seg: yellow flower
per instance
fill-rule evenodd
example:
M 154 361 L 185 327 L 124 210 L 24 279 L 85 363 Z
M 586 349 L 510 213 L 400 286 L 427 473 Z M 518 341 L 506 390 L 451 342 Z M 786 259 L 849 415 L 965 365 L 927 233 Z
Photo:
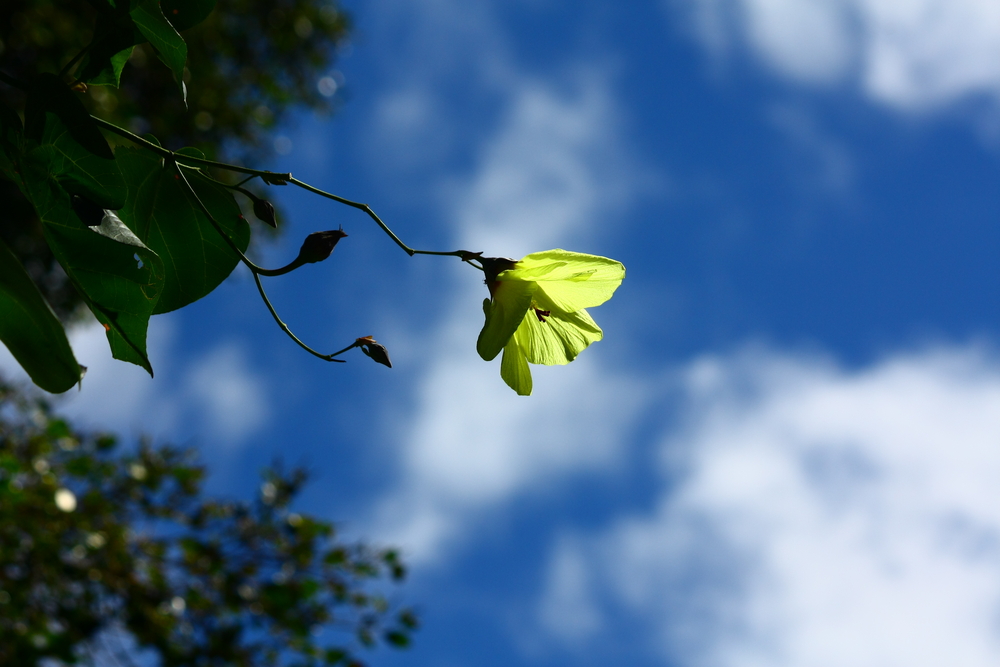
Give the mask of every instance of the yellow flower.
M 502 351 L 501 378 L 520 395 L 531 395 L 532 381 L 528 364 L 561 365 L 569 363 L 590 344 L 603 338 L 603 332 L 584 309 L 597 306 L 609 300 L 624 278 L 626 268 L 619 262 L 603 257 L 556 249 L 527 255 L 519 261 L 503 258 L 481 258 L 492 298 L 483 302 L 486 321 L 477 341 L 477 351 L 484 360 L 491 361 Z

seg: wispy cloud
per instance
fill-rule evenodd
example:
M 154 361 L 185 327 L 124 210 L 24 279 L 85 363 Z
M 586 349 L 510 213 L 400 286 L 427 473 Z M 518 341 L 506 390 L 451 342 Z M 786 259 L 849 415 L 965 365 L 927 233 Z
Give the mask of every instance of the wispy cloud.
M 240 442 L 264 425 L 270 417 L 266 388 L 262 377 L 251 368 L 241 346 L 230 343 L 223 343 L 200 358 L 193 361 L 186 374 L 183 393 L 187 401 L 200 407 L 200 416 L 208 435 L 227 443 Z
M 793 80 L 818 85 L 851 81 L 873 100 L 902 110 L 927 110 L 974 96 L 1000 97 L 1000 5 L 990 0 L 671 0 L 666 4 L 687 14 L 699 39 L 717 58 L 745 48 L 778 73 Z
M 252 368 L 238 344 L 223 342 L 202 355 L 185 360 L 182 366 L 177 366 L 182 355 L 177 354 L 175 336 L 176 324 L 169 315 L 153 319 L 147 343 L 148 351 L 157 374 L 154 380 L 142 368 L 112 359 L 103 327 L 96 323 L 72 328 L 70 341 L 78 360 L 89 368 L 80 387 L 58 397 L 55 402 L 60 412 L 88 427 L 106 429 L 122 433 L 146 434 L 167 438 L 189 437 L 194 434 L 227 444 L 236 444 L 264 425 L 269 418 L 267 396 L 261 373 Z M 5 349 L 0 346 L 0 370 L 5 376 L 27 382 L 28 378 Z
M 486 251 L 490 256 L 517 256 L 558 246 L 596 252 L 588 238 L 600 233 L 601 220 L 616 219 L 635 196 L 637 167 L 623 147 L 624 132 L 614 101 L 610 71 L 590 53 L 567 65 L 551 78 L 521 71 L 491 16 L 493 3 L 442 3 L 420 7 L 420 18 L 407 37 L 433 60 L 446 50 L 450 60 L 437 73 L 409 67 L 410 76 L 384 95 L 376 117 L 390 135 L 401 130 L 433 134 L 435 141 L 462 126 L 462 105 L 493 104 L 491 129 L 468 131 L 472 169 L 458 174 L 439 171 L 437 186 L 451 194 L 443 208 L 456 246 Z M 481 282 L 464 266 L 424 352 L 426 371 L 412 388 L 414 408 L 401 443 L 401 480 L 378 507 L 382 535 L 403 547 L 412 559 L 434 560 L 444 546 L 469 533 L 478 519 L 522 494 L 543 489 L 577 471 L 613 466 L 624 443 L 622 436 L 642 404 L 643 380 L 610 372 L 600 361 L 600 343 L 568 367 L 535 369 L 536 392 L 529 400 L 515 396 L 499 377 L 499 363 L 486 364 L 475 353 L 475 340 L 483 321 L 481 303 L 488 294 Z M 474 71 L 460 88 L 451 87 L 445 99 L 438 81 L 456 68 Z
M 631 164 L 620 144 L 621 130 L 607 76 L 594 76 L 591 68 L 591 77 L 578 76 L 571 86 L 557 86 L 541 81 L 524 80 L 508 97 L 506 114 L 498 131 L 483 148 L 479 164 L 454 214 L 460 245 L 488 249 L 491 255 L 516 257 L 577 238 L 593 230 L 601 214 L 610 212 L 615 205 L 627 202 L 634 191 L 635 164 Z
M 601 535 L 558 542 L 552 563 L 570 563 L 571 579 L 590 586 L 566 598 L 566 573 L 553 575 L 541 606 L 542 619 L 559 617 L 552 609 L 563 598 L 604 610 L 626 611 L 654 627 L 649 636 L 660 651 L 687 664 L 731 666 L 835 665 L 880 666 L 994 665 L 1000 658 L 996 613 L 1000 599 L 1000 427 L 1000 361 L 990 353 L 974 346 L 894 356 L 866 369 L 848 372 L 824 360 L 752 350 L 732 357 L 708 357 L 689 365 L 681 382 L 686 399 L 686 420 L 667 435 L 662 446 L 663 492 L 651 512 L 621 517 Z
M 772 125 L 787 137 L 788 142 L 794 150 L 794 155 L 796 170 L 807 183 L 813 184 L 823 191 L 834 193 L 842 193 L 850 189 L 854 180 L 854 165 L 850 153 L 844 144 L 823 130 L 816 119 L 804 109 L 791 104 L 777 104 L 770 108 L 767 115 Z

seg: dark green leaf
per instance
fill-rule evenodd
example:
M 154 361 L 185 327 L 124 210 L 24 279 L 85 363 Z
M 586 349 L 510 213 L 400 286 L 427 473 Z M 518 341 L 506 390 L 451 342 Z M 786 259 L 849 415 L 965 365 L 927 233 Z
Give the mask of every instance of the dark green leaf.
M 204 21 L 215 7 L 215 0 L 161 0 L 161 6 L 163 13 L 177 31 L 184 31 Z
M 213 290 L 232 272 L 239 260 L 237 256 L 214 227 L 188 191 L 172 166 L 151 152 L 130 148 L 118 148 L 116 154 L 131 191 L 128 204 L 120 212 L 123 221 L 147 246 L 161 257 L 165 266 L 165 283 L 154 313 L 163 313 L 179 308 L 205 296 Z M 187 169 L 185 174 L 202 202 L 236 246 L 245 251 L 249 242 L 250 230 L 229 190 L 195 170 Z
M 30 161 L 46 165 L 46 170 L 54 175 L 62 187 L 70 193 L 85 196 L 103 208 L 116 209 L 123 207 L 128 195 L 128 189 L 116 160 L 99 157 L 87 151 L 76 141 L 67 128 L 57 117 L 48 114 L 42 136 L 42 144 L 30 151 L 28 157 Z
M 30 139 L 42 143 L 42 134 L 46 126 L 45 112 L 51 112 L 57 115 L 75 141 L 95 155 L 108 159 L 113 159 L 113 154 L 100 130 L 79 99 L 56 74 L 43 73 L 35 76 L 31 83 L 25 106 L 25 133 Z
M 74 141 L 58 118 L 48 113 L 42 135 L 47 142 L 30 151 L 24 163 L 23 185 L 25 194 L 32 203 L 42 223 L 43 231 L 51 249 L 98 319 L 106 327 L 113 357 L 140 365 L 152 374 L 145 347 L 148 321 L 161 291 L 164 271 L 162 261 L 137 238 L 111 211 L 107 211 L 99 226 L 88 227 L 73 210 L 71 194 L 80 194 L 107 208 L 116 208 L 124 202 L 127 189 L 115 161 L 102 159 L 88 153 Z
M 36 385 L 51 393 L 61 393 L 69 389 L 81 379 L 82 371 L 74 356 L 62 326 L 18 260 L 4 242 L 0 238 L 0 339 Z
M 111 85 L 118 88 L 120 82 L 121 72 L 131 56 L 134 48 L 133 44 L 114 51 L 115 43 L 110 43 L 95 48 L 93 52 L 88 55 L 79 75 L 80 80 L 90 85 Z M 130 36 L 127 41 L 132 41 Z
M 158 56 L 174 74 L 175 78 L 179 85 L 183 85 L 183 75 L 187 54 L 187 46 L 183 39 L 174 27 L 166 18 L 160 6 L 159 0 L 131 0 L 131 8 L 129 14 L 138 29 L 156 50 Z
M 60 262 L 83 293 L 98 320 L 105 325 L 112 354 L 115 358 L 137 364 L 153 374 L 146 350 L 146 335 L 149 318 L 153 311 L 163 283 L 163 264 L 159 257 L 147 248 L 114 216 L 108 216 L 99 228 L 89 229 L 73 214 L 72 224 L 60 224 L 57 220 L 68 220 L 68 199 L 58 198 L 49 217 L 41 216 L 46 238 Z
M 85 57 L 78 76 L 80 80 L 93 85 L 112 85 L 117 87 L 120 82 L 121 71 L 131 55 L 134 46 L 146 42 L 146 38 L 139 30 L 128 13 L 129 4 L 123 0 L 120 7 L 99 14 L 96 19 L 94 31 L 96 40 Z

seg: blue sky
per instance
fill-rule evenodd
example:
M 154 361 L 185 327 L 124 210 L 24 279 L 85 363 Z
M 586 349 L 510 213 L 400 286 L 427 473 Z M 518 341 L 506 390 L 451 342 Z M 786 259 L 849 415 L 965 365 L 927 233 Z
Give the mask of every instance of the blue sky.
M 307 232 L 343 226 L 349 234 L 329 261 L 267 283 L 271 296 L 292 328 L 317 347 L 333 350 L 369 333 L 390 347 L 392 371 L 357 356 L 336 367 L 311 359 L 280 334 L 241 271 L 212 295 L 182 312 L 154 318 L 150 336 L 156 378 L 110 360 L 102 330 L 91 327 L 73 333 L 77 357 L 92 370 L 63 408 L 91 424 L 198 446 L 213 471 L 212 491 L 244 495 L 256 492 L 258 470 L 277 456 L 315 471 L 301 508 L 339 522 L 347 534 L 401 546 L 414 568 L 403 595 L 421 607 L 425 624 L 410 652 L 372 654 L 372 665 L 900 666 L 993 665 L 1000 661 L 1000 289 L 996 258 L 1000 249 L 1000 6 L 991 0 L 672 0 L 623 3 L 543 0 L 387 0 L 347 3 L 357 24 L 353 45 L 339 63 L 349 101 L 334 119 L 302 118 L 281 132 L 293 148 L 269 166 L 373 206 L 408 244 L 424 249 L 469 249 L 513 257 L 558 246 L 624 261 L 629 274 L 614 299 L 592 312 L 606 336 L 568 367 L 534 368 L 535 396 L 519 399 L 474 352 L 486 291 L 477 272 L 448 259 L 405 256 L 361 214 L 288 189 L 277 192 L 289 215 L 285 237 L 257 250 L 268 265 L 286 262 Z

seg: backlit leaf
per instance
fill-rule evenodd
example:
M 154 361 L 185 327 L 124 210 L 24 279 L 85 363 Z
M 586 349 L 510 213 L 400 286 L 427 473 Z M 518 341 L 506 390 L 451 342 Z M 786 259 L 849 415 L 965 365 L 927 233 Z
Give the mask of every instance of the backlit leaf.
M 32 149 L 25 158 L 21 186 L 41 220 L 44 234 L 53 252 L 100 322 L 105 325 L 113 357 L 140 365 L 152 374 L 146 351 L 146 332 L 149 319 L 161 291 L 164 271 L 162 261 L 110 212 L 98 226 L 88 227 L 73 210 L 71 194 L 82 195 L 109 209 L 124 204 L 127 190 L 115 160 L 96 157 L 79 146 L 53 114 L 46 114 L 42 137 L 50 141 Z
M 119 147 L 116 155 L 131 192 L 128 203 L 119 213 L 124 223 L 152 250 L 164 261 L 165 283 L 154 312 L 161 313 L 180 308 L 210 293 L 233 271 L 239 259 L 212 224 L 188 191 L 173 166 L 154 154 L 144 150 Z M 185 174 L 202 202 L 236 246 L 245 251 L 249 243 L 250 229 L 230 191 L 196 170 L 186 169 Z

